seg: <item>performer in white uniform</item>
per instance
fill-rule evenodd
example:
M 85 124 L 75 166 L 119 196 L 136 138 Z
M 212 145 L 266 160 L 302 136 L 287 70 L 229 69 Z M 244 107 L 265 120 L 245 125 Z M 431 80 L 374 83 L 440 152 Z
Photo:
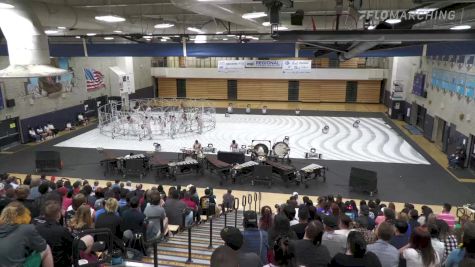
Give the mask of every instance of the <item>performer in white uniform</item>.
M 193 145 L 193 149 L 195 153 L 196 154 L 200 153 L 202 151 L 202 147 L 198 140 L 195 140 L 195 143 Z
M 230 146 L 230 150 L 233 152 L 238 152 L 238 145 L 235 140 L 232 140 L 232 142 Z
M 173 140 L 175 135 L 177 129 L 176 128 L 176 119 L 174 115 L 171 115 L 170 118 L 170 136 Z
M 202 118 L 198 115 L 197 117 L 196 115 L 196 119 L 198 128 L 198 133 L 201 134 L 202 134 L 203 123 Z
M 144 127 L 148 137 L 149 137 L 149 140 L 152 140 L 152 131 L 151 122 L 151 118 L 147 116 L 145 116 L 144 123 Z

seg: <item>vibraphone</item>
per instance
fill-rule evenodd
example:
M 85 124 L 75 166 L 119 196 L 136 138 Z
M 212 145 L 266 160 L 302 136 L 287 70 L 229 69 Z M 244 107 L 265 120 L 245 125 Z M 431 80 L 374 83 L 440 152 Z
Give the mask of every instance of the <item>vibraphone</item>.
M 217 159 L 217 155 L 207 155 L 206 157 L 207 167 L 212 173 L 213 171 L 220 176 L 220 185 L 222 185 L 229 175 L 232 168 L 232 165 Z
M 151 158 L 150 163 L 150 168 L 153 170 L 157 170 L 157 178 L 161 178 L 160 177 L 165 175 L 169 175 L 169 165 L 170 161 L 162 159 L 156 154 Z
M 305 187 L 309 187 L 308 186 L 307 182 L 310 180 L 317 179 L 318 177 L 322 177 L 325 183 L 326 181 L 326 168 L 323 166 L 316 164 L 310 164 L 300 169 L 299 174 L 299 176 L 297 180 L 297 184 L 302 183 L 304 183 Z
M 190 173 L 195 169 L 198 173 L 200 169 L 200 165 L 198 161 L 194 159 L 190 158 L 186 158 L 184 161 L 174 162 L 170 162 L 168 163 L 170 178 L 174 180 L 176 180 L 177 173 L 178 174 L 186 174 Z
M 297 172 L 295 167 L 294 166 L 278 162 L 271 160 L 267 159 L 264 163 L 273 167 L 272 168 L 273 173 L 275 173 L 279 175 L 286 185 L 290 182 L 294 180 L 296 180 L 296 174 Z
M 232 167 L 231 174 L 234 183 L 239 176 L 240 179 L 240 183 L 242 180 L 242 178 L 247 176 L 252 175 L 253 167 L 259 164 L 258 162 L 253 161 L 249 161 L 241 164 L 236 164 Z

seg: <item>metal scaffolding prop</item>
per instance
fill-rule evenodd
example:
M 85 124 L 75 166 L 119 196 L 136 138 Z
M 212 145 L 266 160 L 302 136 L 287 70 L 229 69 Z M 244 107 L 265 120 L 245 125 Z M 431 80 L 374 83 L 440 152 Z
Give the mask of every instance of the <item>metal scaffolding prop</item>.
M 172 138 L 203 133 L 214 129 L 216 125 L 216 111 L 208 101 L 200 99 L 180 99 L 176 98 L 172 99 L 157 98 L 155 99 L 149 99 L 131 100 L 129 105 L 125 105 L 121 102 L 113 101 L 98 108 L 99 128 L 101 134 L 109 136 L 113 139 L 117 138 L 126 139 L 136 139 L 141 140 L 146 139 L 155 140 Z

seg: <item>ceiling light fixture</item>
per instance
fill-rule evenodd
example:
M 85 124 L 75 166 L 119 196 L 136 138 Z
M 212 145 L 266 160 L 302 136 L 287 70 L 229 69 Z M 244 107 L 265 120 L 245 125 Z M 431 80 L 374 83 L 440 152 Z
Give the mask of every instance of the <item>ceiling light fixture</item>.
M 195 38 L 194 43 L 204 43 L 208 42 L 206 40 L 206 36 L 204 35 L 197 35 Z
M 98 34 L 94 33 L 88 33 L 85 35 L 90 36 L 95 36 Z
M 471 29 L 471 26 L 469 25 L 456 25 L 458 26 L 454 26 L 449 29 L 453 30 L 466 30 Z
M 0 3 L 0 9 L 10 9 L 14 8 L 14 6 L 10 4 L 4 3 Z
M 384 21 L 388 23 L 391 24 L 397 24 L 401 22 L 401 19 L 400 19 L 394 18 L 396 19 L 388 19 Z
M 114 37 L 104 37 L 104 40 L 114 40 Z
M 263 21 L 262 26 L 268 27 L 271 26 L 271 23 L 268 21 L 264 22 Z
M 268 15 L 264 12 L 254 12 L 250 13 L 246 13 L 242 15 L 242 18 L 247 19 L 253 19 L 258 18 L 265 17 Z
M 205 33 L 205 32 L 200 29 L 193 27 L 188 27 L 187 30 L 190 31 L 202 34 Z
M 437 10 L 437 8 L 417 8 L 419 9 L 409 11 L 408 13 L 410 14 L 419 15 L 426 15 Z
M 370 27 L 369 25 L 367 29 L 369 30 L 373 30 L 377 27 L 374 25 L 370 25 Z
M 154 28 L 159 29 L 163 29 L 170 28 L 176 26 L 172 23 L 158 23 L 160 24 L 156 24 L 154 27 Z
M 278 26 L 277 29 L 279 31 L 288 30 L 288 28 L 284 26 Z
M 147 35 L 142 37 L 145 39 L 151 39 L 154 37 L 150 35 Z
M 221 40 L 226 41 L 228 40 L 228 38 L 224 38 Z
M 50 34 L 56 34 L 60 31 L 56 30 L 45 30 L 44 33 L 49 35 Z
M 167 36 L 163 36 L 160 38 L 167 40 L 169 40 L 171 38 Z
M 123 33 L 123 31 L 119 30 L 115 30 L 112 32 L 120 34 L 121 33 Z
M 76 39 L 81 39 L 81 36 L 75 36 Z
M 113 15 L 106 15 L 104 16 L 95 16 L 95 19 L 101 21 L 105 22 L 112 23 L 122 22 L 126 20 L 125 18 L 119 16 Z
M 223 34 L 223 32 L 216 32 L 216 34 Z
M 62 30 L 66 30 L 67 28 L 63 26 L 58 26 L 57 29 Z
M 231 34 L 225 36 L 229 37 L 235 37 L 235 35 Z
M 162 37 L 161 42 L 167 42 L 167 39 L 163 39 Z

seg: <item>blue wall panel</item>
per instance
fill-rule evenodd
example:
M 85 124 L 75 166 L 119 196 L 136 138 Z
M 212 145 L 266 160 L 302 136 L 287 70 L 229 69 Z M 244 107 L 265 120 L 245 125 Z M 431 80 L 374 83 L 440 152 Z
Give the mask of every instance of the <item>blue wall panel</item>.
M 475 54 L 475 42 L 473 41 L 464 41 L 462 42 L 446 42 L 440 43 L 428 44 L 427 52 L 427 56 L 442 55 L 460 55 Z
M 293 57 L 295 53 L 295 45 L 292 43 L 249 43 L 245 44 L 235 43 L 209 43 L 205 44 L 187 44 L 187 55 L 191 57 L 259 57 L 263 58 L 268 57 Z
M 183 50 L 181 44 L 175 43 L 171 43 L 165 44 L 159 43 L 161 44 L 87 44 L 88 52 L 88 56 L 133 56 L 137 57 L 156 56 L 183 56 Z
M 8 56 L 8 50 L 7 45 L 0 45 L 0 56 Z

